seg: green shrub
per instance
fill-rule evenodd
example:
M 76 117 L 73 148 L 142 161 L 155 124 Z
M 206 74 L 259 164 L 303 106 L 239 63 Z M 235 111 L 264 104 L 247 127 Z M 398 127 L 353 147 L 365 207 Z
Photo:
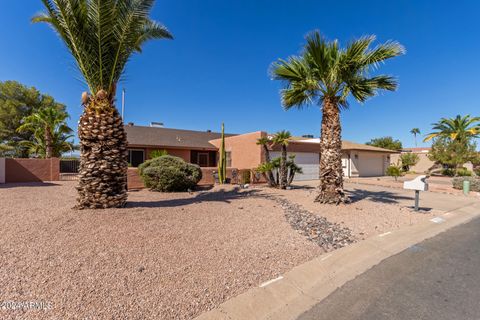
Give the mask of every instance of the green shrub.
M 395 178 L 396 181 L 398 177 L 402 175 L 402 171 L 400 167 L 395 165 L 390 165 L 386 170 L 386 175 L 391 176 Z
M 470 189 L 471 191 L 480 192 L 480 180 L 479 178 L 471 177 L 457 177 L 452 180 L 453 188 L 461 190 L 463 189 L 463 181 L 468 180 L 466 181 L 470 181 Z
M 457 169 L 457 176 L 472 176 L 472 171 L 471 171 L 466 168 L 462 168 L 464 167 Z
M 474 173 L 478 176 L 480 176 L 480 167 L 478 167 L 474 169 Z
M 144 182 L 145 186 L 155 191 L 166 192 L 179 192 L 186 191 L 195 187 L 202 177 L 202 173 L 200 167 L 196 165 L 187 163 L 182 159 L 177 157 L 165 155 L 147 161 L 139 166 L 139 172 Z
M 167 155 L 168 155 L 168 152 L 165 150 L 152 150 L 149 154 L 150 158 L 152 159 Z
M 442 175 L 447 176 L 453 177 L 455 174 L 455 170 L 450 168 L 447 168 L 442 170 Z

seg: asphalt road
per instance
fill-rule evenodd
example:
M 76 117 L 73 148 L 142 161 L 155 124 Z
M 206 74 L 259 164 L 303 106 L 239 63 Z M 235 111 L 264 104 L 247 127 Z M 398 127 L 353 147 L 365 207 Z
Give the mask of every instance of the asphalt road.
M 354 320 L 374 320 L 378 319 L 413 320 L 480 320 L 480 218 L 471 222 L 449 230 L 431 239 L 427 240 L 385 260 L 381 263 L 338 289 L 328 297 L 298 318 L 300 320 Z

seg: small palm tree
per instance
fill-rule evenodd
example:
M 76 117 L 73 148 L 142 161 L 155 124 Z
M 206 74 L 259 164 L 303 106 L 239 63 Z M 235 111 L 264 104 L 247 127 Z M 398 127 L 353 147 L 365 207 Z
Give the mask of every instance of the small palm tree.
M 265 175 L 265 177 L 270 187 L 276 187 L 276 183 L 275 178 L 272 171 L 273 167 L 270 165 L 271 161 L 269 146 L 272 144 L 272 140 L 267 137 L 262 137 L 257 140 L 256 144 L 262 146 L 265 157 L 265 163 L 259 166 L 259 172 L 260 172 Z
M 414 128 L 410 130 L 410 133 L 414 135 L 415 145 L 416 147 L 417 145 L 417 138 L 416 140 L 417 134 L 420 134 L 421 133 L 419 128 Z
M 276 133 L 273 139 L 273 143 L 281 146 L 280 170 L 280 174 L 279 187 L 282 189 L 286 189 L 288 183 L 288 179 L 287 156 L 287 147 L 291 138 L 290 132 L 284 130 Z
M 385 90 L 394 91 L 397 87 L 397 82 L 393 77 L 385 75 L 370 76 L 371 71 L 377 69 L 384 61 L 403 54 L 405 50 L 401 45 L 395 42 L 388 42 L 369 49 L 376 37 L 372 36 L 363 37 L 350 43 L 345 50 L 339 47 L 338 41 L 328 42 L 316 31 L 307 36 L 305 48 L 300 56 L 293 56 L 285 60 L 279 60 L 273 64 L 272 70 L 273 78 L 284 82 L 286 86 L 281 92 L 282 104 L 286 110 L 296 107 L 301 108 L 306 105 L 316 104 L 321 107 L 322 115 L 320 150 L 320 174 L 319 193 L 315 200 L 322 203 L 333 203 L 348 202 L 348 198 L 345 194 L 343 188 L 343 172 L 341 160 L 341 134 L 340 111 L 349 107 L 347 99 L 350 95 L 359 102 L 364 102 L 369 98 L 375 96 L 379 90 Z
M 43 108 L 32 114 L 24 118 L 21 126 L 16 130 L 19 132 L 24 132 L 29 131 L 33 133 L 34 141 L 23 142 L 23 144 L 28 146 L 35 153 L 40 154 L 46 158 L 50 158 L 59 154 L 55 152 L 55 148 L 58 148 L 60 143 L 59 138 L 70 138 L 69 134 L 73 132 L 72 129 L 67 126 L 66 121 L 69 117 L 67 113 L 60 110 L 54 107 L 46 107 L 48 108 Z
M 32 18 L 32 22 L 45 22 L 52 27 L 63 41 L 73 57 L 91 92 L 82 94 L 83 113 L 80 119 L 78 131 L 81 151 L 78 190 L 79 194 L 77 208 L 94 208 L 123 207 L 127 199 L 127 142 L 122 120 L 114 104 L 116 89 L 127 63 L 134 53 L 140 52 L 143 45 L 148 41 L 154 39 L 172 39 L 171 35 L 165 27 L 154 21 L 149 16 L 154 0 L 41 0 L 47 11 Z
M 423 142 L 425 142 L 438 137 L 445 138 L 465 144 L 472 138 L 477 138 L 480 134 L 480 117 L 471 117 L 470 115 L 462 116 L 458 115 L 454 118 L 442 118 L 436 123 L 432 124 L 433 128 L 433 132 L 427 135 Z

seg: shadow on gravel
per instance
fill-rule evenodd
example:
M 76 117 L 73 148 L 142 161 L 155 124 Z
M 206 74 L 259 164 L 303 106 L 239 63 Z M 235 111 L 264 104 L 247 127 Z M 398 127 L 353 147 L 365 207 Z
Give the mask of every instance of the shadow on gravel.
M 52 183 L 46 182 L 29 182 L 27 183 L 12 183 L 0 184 L 0 189 L 14 188 L 25 187 L 44 187 L 59 186 L 59 184 Z
M 396 193 L 391 192 L 387 191 L 371 191 L 359 189 L 355 189 L 353 190 L 348 190 L 346 191 L 352 203 L 365 199 L 375 202 L 390 204 L 399 203 L 399 200 L 413 200 L 413 197 L 403 196 Z
M 155 201 L 129 201 L 126 206 L 126 208 L 144 208 L 167 207 L 172 207 L 183 206 L 197 203 L 208 202 L 221 202 L 230 203 L 232 200 L 241 199 L 254 196 L 260 196 L 259 190 L 246 190 L 242 191 L 238 188 L 230 191 L 219 190 L 217 191 L 211 191 L 201 192 L 190 198 L 171 199 Z

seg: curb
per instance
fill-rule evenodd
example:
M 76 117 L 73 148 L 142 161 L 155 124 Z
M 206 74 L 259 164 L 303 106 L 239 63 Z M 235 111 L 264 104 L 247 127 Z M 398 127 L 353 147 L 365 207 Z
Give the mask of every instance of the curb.
M 295 319 L 325 298 L 342 285 L 358 276 L 387 258 L 399 253 L 415 244 L 432 237 L 451 228 L 468 222 L 480 216 L 480 207 L 476 205 L 472 205 L 444 213 L 428 221 L 375 236 L 359 242 L 323 255 L 292 269 L 281 277 L 269 281 L 223 303 L 218 307 L 195 318 L 197 320 L 218 320 L 222 319 L 235 320 L 249 320 L 253 319 L 264 320 L 280 320 Z

